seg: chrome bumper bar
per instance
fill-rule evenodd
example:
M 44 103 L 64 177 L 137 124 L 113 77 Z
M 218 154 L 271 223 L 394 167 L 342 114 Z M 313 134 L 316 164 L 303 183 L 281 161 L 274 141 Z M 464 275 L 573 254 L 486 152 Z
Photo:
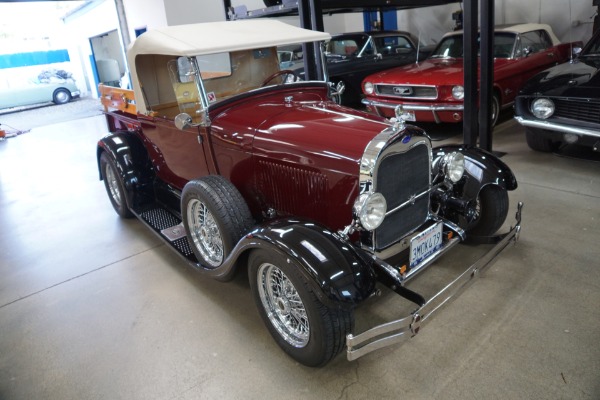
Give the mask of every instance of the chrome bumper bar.
M 410 104 L 402 104 L 402 109 L 410 111 L 463 111 L 464 108 L 463 104 L 432 104 L 428 105 Z M 364 105 L 378 107 L 395 109 L 399 104 L 394 104 L 386 103 L 374 100 L 362 99 L 362 102 Z
M 596 130 L 589 129 L 565 125 L 559 124 L 554 123 L 546 121 L 528 120 L 518 116 L 513 117 L 522 125 L 528 127 L 550 130 L 557 131 L 564 133 L 570 133 L 587 136 L 591 136 L 596 138 L 600 138 L 600 131 Z
M 346 338 L 348 360 L 355 360 L 371 352 L 406 340 L 416 335 L 435 313 L 457 296 L 472 283 L 475 278 L 488 267 L 492 265 L 502 251 L 506 249 L 511 242 L 517 243 L 521 228 L 521 216 L 523 203 L 519 202 L 516 217 L 516 225 L 509 230 L 495 246 L 454 280 L 415 311 L 409 316 L 377 326 L 357 335 L 348 334 Z

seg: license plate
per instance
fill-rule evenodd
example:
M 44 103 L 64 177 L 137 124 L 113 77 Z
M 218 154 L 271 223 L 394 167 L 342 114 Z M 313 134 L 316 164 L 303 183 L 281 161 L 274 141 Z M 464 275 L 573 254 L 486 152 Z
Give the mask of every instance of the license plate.
M 415 114 L 414 111 L 403 111 L 403 112 L 400 117 L 402 120 L 410 122 L 415 122 L 416 120 Z
M 419 234 L 411 240 L 410 249 L 410 267 L 413 267 L 441 248 L 442 244 L 442 223 L 437 223 Z

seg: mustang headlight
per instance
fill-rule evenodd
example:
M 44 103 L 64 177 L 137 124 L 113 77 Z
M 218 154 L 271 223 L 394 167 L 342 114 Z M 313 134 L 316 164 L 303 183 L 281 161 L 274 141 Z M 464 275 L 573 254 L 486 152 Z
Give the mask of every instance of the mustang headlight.
M 363 87 L 365 94 L 372 94 L 374 91 L 374 85 L 370 82 L 365 82 L 363 86 Z
M 464 98 L 464 87 L 459 85 L 452 87 L 452 96 L 457 100 L 463 100 Z
M 555 106 L 553 102 L 549 99 L 545 98 L 539 98 L 534 100 L 531 106 L 531 110 L 534 116 L 541 119 L 546 119 L 553 115 L 555 110 Z
M 354 211 L 358 218 L 363 228 L 369 231 L 375 230 L 376 228 L 380 226 L 384 219 L 387 209 L 387 204 L 384 196 L 380 193 L 374 192 L 376 193 L 364 193 L 359 196 L 355 202 L 354 207 Z
M 442 162 L 443 166 L 443 170 L 446 177 L 455 183 L 459 181 L 462 177 L 464 173 L 464 155 L 459 152 L 452 152 L 444 156 Z

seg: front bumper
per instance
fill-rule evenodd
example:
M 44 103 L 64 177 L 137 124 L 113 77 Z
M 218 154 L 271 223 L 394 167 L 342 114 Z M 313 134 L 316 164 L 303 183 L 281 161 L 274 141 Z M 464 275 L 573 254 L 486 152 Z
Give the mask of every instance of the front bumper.
M 348 334 L 346 338 L 348 360 L 355 360 L 371 352 L 393 344 L 402 342 L 416 335 L 420 330 L 435 314 L 439 310 L 462 292 L 480 273 L 493 264 L 502 251 L 506 249 L 511 242 L 517 243 L 521 228 L 521 216 L 523 203 L 519 203 L 516 215 L 516 225 L 510 229 L 508 233 L 501 237 L 500 241 L 482 257 L 468 268 L 449 284 L 430 299 L 422 303 L 411 315 L 377 326 L 357 335 Z
M 379 113 L 379 108 L 395 110 L 396 107 L 401 104 L 404 111 L 425 112 L 430 112 L 431 114 L 431 120 L 437 123 L 446 122 L 455 122 L 457 121 L 456 117 L 453 117 L 449 120 L 439 113 L 460 114 L 462 119 L 462 113 L 464 109 L 464 104 L 433 103 L 425 104 L 407 103 L 403 103 L 391 101 L 381 101 L 364 98 L 361 103 L 375 110 Z
M 547 130 L 555 131 L 563 133 L 570 133 L 578 135 L 594 137 L 595 138 L 600 138 L 600 130 L 596 129 L 591 129 L 570 125 L 555 123 L 547 121 L 533 120 L 526 119 L 520 116 L 513 117 L 522 125 L 528 127 Z

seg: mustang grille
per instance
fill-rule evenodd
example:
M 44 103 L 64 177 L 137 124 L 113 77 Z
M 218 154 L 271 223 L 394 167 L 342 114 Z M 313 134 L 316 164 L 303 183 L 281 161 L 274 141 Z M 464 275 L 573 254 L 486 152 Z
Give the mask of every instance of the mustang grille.
M 413 200 L 414 203 L 387 215 L 382 224 L 375 232 L 375 249 L 380 250 L 396 242 L 402 237 L 418 228 L 427 219 L 429 210 L 429 198 L 428 194 L 418 199 L 414 198 L 429 189 L 430 179 L 429 149 L 427 145 L 418 145 L 404 153 L 390 154 L 378 163 L 375 190 L 383 194 L 386 199 L 388 212 L 402 204 Z
M 435 86 L 421 86 L 399 85 L 389 85 L 379 84 L 375 86 L 377 93 L 381 95 L 398 97 L 416 99 L 436 99 L 438 95 L 437 90 Z
M 600 124 L 600 102 L 596 101 L 593 102 L 585 100 L 561 99 L 553 99 L 556 107 L 554 116 L 563 118 L 574 119 L 580 121 Z

